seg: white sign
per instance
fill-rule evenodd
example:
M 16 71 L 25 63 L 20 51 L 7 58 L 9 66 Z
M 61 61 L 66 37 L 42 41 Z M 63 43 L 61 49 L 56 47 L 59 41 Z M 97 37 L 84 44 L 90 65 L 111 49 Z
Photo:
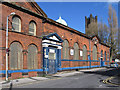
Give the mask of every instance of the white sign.
M 70 49 L 70 55 L 74 55 L 74 49 Z
M 55 50 L 53 49 L 49 49 L 50 54 L 51 53 L 55 53 Z
M 48 58 L 48 55 L 45 55 L 45 58 Z
M 80 56 L 83 56 L 83 51 L 80 50 Z
M 119 59 L 115 59 L 115 62 L 120 62 L 120 60 Z

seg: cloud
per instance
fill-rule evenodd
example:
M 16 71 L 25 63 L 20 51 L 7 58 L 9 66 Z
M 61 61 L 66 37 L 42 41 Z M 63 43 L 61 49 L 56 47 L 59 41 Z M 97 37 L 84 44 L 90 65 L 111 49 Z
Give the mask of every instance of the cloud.
M 120 0 L 108 0 L 108 2 L 119 2 Z
M 34 0 L 37 2 L 109 2 L 110 3 L 115 2 L 119 2 L 120 0 Z

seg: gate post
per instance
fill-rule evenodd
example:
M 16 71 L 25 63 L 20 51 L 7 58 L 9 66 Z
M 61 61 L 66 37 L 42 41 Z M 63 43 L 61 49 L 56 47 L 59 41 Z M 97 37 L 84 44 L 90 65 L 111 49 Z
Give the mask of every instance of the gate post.
M 89 68 L 91 68 L 91 58 L 89 54 L 88 56 L 89 64 Z
M 61 49 L 58 49 L 58 70 L 60 70 L 61 66 Z
M 48 47 L 43 47 L 43 72 L 47 74 L 48 62 Z
M 100 65 L 102 68 L 103 64 L 103 57 L 100 57 Z

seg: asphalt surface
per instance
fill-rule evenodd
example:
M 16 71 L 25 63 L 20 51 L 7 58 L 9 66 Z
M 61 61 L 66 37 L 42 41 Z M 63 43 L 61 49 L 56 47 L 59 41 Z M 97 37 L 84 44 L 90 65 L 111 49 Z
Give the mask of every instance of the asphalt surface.
M 120 68 L 117 69 L 113 68 L 109 68 L 111 69 L 106 69 L 98 71 L 87 71 L 82 74 L 77 74 L 72 76 L 62 77 L 52 77 L 51 79 L 43 81 L 40 81 L 32 83 L 21 85 L 11 87 L 13 88 L 118 88 L 118 90 L 120 90 L 120 86 L 116 85 L 112 85 L 106 84 L 103 83 L 103 80 L 107 78 L 115 75 L 120 74 Z
M 115 84 L 120 85 L 120 75 L 117 76 L 110 81 L 111 83 Z

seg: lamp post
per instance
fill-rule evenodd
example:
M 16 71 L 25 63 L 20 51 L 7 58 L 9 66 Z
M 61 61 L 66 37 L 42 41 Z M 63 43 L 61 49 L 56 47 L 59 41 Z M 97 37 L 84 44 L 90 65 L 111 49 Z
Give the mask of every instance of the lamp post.
M 15 15 L 15 12 L 12 12 L 11 14 L 7 16 L 7 20 L 6 31 L 6 81 L 8 81 L 8 52 L 9 54 L 8 45 L 8 20 L 9 16 Z

